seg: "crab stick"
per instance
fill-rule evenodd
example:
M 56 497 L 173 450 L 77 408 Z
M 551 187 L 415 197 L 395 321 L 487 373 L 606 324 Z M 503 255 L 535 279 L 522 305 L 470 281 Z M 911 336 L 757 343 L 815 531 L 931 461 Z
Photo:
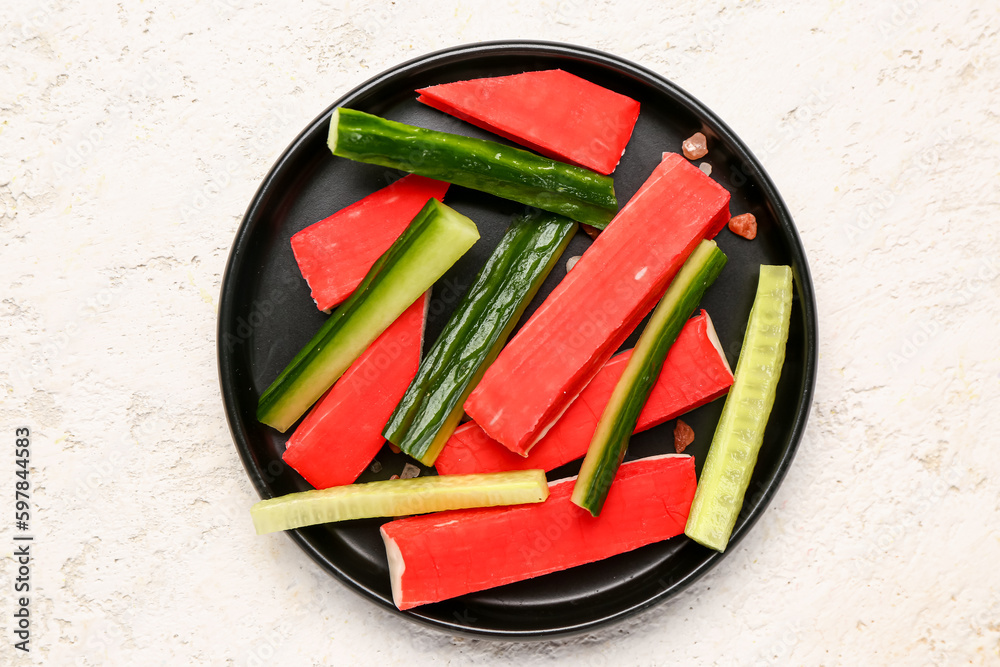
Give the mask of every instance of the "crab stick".
M 455 511 L 405 518 L 383 524 L 381 531 L 387 554 L 393 599 L 397 607 L 403 610 L 597 561 L 682 534 L 696 487 L 694 458 L 673 454 L 626 462 L 620 467 L 600 516 L 595 518 L 569 501 L 575 477 L 550 483 L 548 500 L 538 504 Z

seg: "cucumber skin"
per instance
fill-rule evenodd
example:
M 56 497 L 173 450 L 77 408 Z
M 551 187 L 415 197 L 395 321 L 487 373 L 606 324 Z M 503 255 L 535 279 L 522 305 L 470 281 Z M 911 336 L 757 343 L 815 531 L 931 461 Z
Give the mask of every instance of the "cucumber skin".
M 392 246 L 378 259 L 352 294 L 330 317 L 263 393 L 258 402 L 257 419 L 282 432 L 286 431 L 343 373 L 374 339 L 439 276 L 436 271 L 434 277 L 419 291 L 410 287 L 421 284 L 410 280 L 407 289 L 414 292 L 414 297 L 397 313 L 383 313 L 368 306 L 372 298 L 399 296 L 392 294 L 393 284 L 426 270 L 422 264 L 430 252 L 441 253 L 438 248 L 430 247 L 425 233 L 442 218 L 468 223 L 467 235 L 450 234 L 452 241 L 461 251 L 450 251 L 454 258 L 445 257 L 449 267 L 480 238 L 473 222 L 434 199 L 430 199 Z M 382 321 L 375 323 L 372 330 L 365 332 L 365 325 L 379 315 Z M 336 355 L 346 344 L 353 347 L 348 354 Z M 321 376 L 326 388 L 317 389 Z M 414 253 L 420 255 L 421 261 L 413 260 Z M 387 284 L 390 293 L 384 294 Z
M 684 533 L 698 543 L 721 552 L 725 550 L 739 514 L 760 449 L 783 365 L 790 324 L 792 300 L 792 273 L 790 267 L 761 265 L 757 292 L 737 364 L 734 383 L 727 398 L 703 467 Z M 749 372 L 759 378 L 764 373 L 763 394 L 756 400 L 761 403 L 750 417 L 756 423 L 738 430 L 734 424 L 741 415 L 737 414 L 747 380 L 741 381 Z M 772 364 L 762 364 L 755 353 L 758 346 L 748 344 L 753 330 L 759 327 L 759 336 L 773 335 L 778 331 L 777 350 Z M 752 441 L 747 444 L 747 454 L 734 452 L 726 443 L 727 438 L 742 432 L 750 432 Z M 782 298 L 769 313 L 762 314 L 758 301 L 762 294 L 773 294 L 779 290 L 783 291 Z M 739 500 L 726 509 L 717 502 L 720 492 Z M 764 317 L 778 322 L 757 322 Z
M 727 262 L 727 257 L 713 241 L 702 241 L 678 273 L 640 336 L 633 353 L 602 415 L 574 486 L 573 502 L 598 517 L 624 455 L 642 409 L 661 370 L 667 354 L 708 287 L 713 283 Z
M 551 213 L 539 212 L 517 218 L 511 224 L 498 245 L 460 301 L 384 429 L 383 435 L 406 453 L 426 465 L 432 465 L 463 414 L 463 403 L 497 355 L 526 308 L 576 232 L 577 222 Z
M 387 516 L 400 516 L 466 508 L 544 502 L 550 493 L 544 470 L 530 470 L 447 476 L 435 476 L 354 484 L 295 493 L 259 501 L 249 510 L 258 535 L 321 523 Z
M 603 229 L 617 213 L 618 206 L 612 178 L 583 168 L 555 161 L 524 150 L 489 141 L 417 127 L 385 119 L 355 110 L 340 108 L 333 111 L 328 144 L 334 155 L 359 161 L 398 169 L 482 191 L 558 214 Z

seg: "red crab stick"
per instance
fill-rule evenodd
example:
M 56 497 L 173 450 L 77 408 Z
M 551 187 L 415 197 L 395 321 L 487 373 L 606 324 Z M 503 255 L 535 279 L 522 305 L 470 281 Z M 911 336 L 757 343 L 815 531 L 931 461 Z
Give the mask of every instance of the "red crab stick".
M 291 239 L 291 246 L 300 270 L 310 287 L 312 296 L 320 310 L 328 311 L 345 300 L 356 288 L 373 264 L 391 245 L 430 198 L 443 199 L 450 184 L 415 175 L 407 176 L 293 235 Z
M 317 489 L 350 484 L 362 473 L 385 442 L 382 431 L 396 405 L 415 376 L 420 358 L 428 297 L 425 293 L 385 330 L 318 401 L 290 438 L 282 459 Z
M 403 610 L 593 562 L 682 534 L 696 487 L 694 459 L 685 455 L 665 455 L 625 463 L 620 467 L 599 518 L 570 502 L 574 477 L 550 483 L 548 500 L 537 504 L 444 512 L 401 519 L 384 524 L 381 529 L 388 559 L 393 600 L 399 609 Z
M 421 102 L 553 158 L 574 163 L 607 175 L 615 169 L 627 145 L 639 113 L 639 102 L 561 70 L 545 70 L 500 77 L 484 78 L 439 85 L 417 90 Z
M 602 413 L 631 355 L 630 349 L 610 359 L 551 429 L 532 450 L 527 458 L 516 455 L 493 440 L 474 422 L 468 422 L 457 429 L 444 447 L 435 464 L 437 471 L 442 475 L 492 472 L 537 468 L 548 471 L 585 455 Z M 635 432 L 641 432 L 692 410 L 725 394 L 733 381 L 733 375 L 722 350 L 710 318 L 706 312 L 702 312 L 686 323 L 668 354 L 656 383 L 639 417 Z
M 497 358 L 464 405 L 466 411 L 491 437 L 522 457 L 546 433 L 660 298 L 674 275 L 700 240 L 715 235 L 729 221 L 728 192 L 681 156 L 671 153 L 656 168 L 650 177 L 595 241 Z

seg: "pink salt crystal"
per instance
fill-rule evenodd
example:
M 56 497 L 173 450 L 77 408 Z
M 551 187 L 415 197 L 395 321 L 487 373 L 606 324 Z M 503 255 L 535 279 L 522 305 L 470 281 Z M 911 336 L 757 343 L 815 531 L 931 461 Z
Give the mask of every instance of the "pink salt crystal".
M 706 136 L 702 132 L 697 132 L 687 139 L 682 144 L 682 150 L 685 157 L 690 160 L 694 160 L 702 158 L 708 153 Z

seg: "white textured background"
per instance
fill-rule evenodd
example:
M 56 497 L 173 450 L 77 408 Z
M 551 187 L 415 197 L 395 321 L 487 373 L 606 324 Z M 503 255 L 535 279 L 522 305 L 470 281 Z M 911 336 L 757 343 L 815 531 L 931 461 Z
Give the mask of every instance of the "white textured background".
M 557 658 L 571 664 L 1000 664 L 1000 435 L 993 419 L 1000 404 L 1000 244 L 997 233 L 1000 165 L 998 6 L 995 0 L 794 3 L 681 0 L 638 4 L 600 0 L 509 2 L 258 2 L 247 0 L 93 3 L 53 0 L 39 4 L 4 1 L 0 10 L 0 549 L 0 664 L 447 664 L 544 663 Z M 543 38 L 597 47 L 636 61 L 671 78 L 713 108 L 758 154 L 794 212 L 812 267 L 820 304 L 821 352 L 816 402 L 798 457 L 769 511 L 723 563 L 681 595 L 628 624 L 571 641 L 504 645 L 458 639 L 418 628 L 358 597 L 321 572 L 287 538 L 255 538 L 246 511 L 256 498 L 231 443 L 219 395 L 214 340 L 221 274 L 240 216 L 273 160 L 307 122 L 346 90 L 400 61 L 450 45 L 500 38 Z M 13 432 L 22 423 L 34 428 L 35 545 L 32 654 L 14 655 L 11 632 Z

